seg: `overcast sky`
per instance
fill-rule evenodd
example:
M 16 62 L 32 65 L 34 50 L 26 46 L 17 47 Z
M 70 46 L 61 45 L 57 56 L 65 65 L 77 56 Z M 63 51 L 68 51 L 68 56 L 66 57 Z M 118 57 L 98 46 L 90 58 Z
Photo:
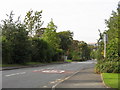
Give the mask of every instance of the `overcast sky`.
M 69 30 L 73 32 L 74 32 L 74 38 L 75 40 L 84 41 L 88 43 L 96 42 L 99 36 L 99 34 L 98 29 L 99 29 L 103 32 L 106 28 L 107 30 L 104 20 L 109 18 L 112 12 L 113 11 L 111 10 L 116 11 L 118 0 L 1 0 L 0 5 L 0 20 L 4 19 L 7 17 L 4 15 L 8 14 L 13 10 L 15 14 L 15 16 L 20 16 L 21 14 L 21 19 L 23 20 L 26 13 L 28 11 L 31 9 L 35 11 L 39 11 L 43 10 L 42 17 L 43 22 L 44 20 L 44 25 L 45 27 L 52 17 L 55 24 L 58 28 L 57 30 L 58 32 L 61 31 Z

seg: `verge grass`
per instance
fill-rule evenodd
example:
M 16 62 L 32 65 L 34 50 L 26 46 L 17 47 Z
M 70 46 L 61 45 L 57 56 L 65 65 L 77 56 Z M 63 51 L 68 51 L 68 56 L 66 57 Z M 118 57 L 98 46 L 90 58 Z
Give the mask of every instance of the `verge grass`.
M 72 62 L 72 60 L 65 60 L 65 62 Z
M 120 85 L 119 87 L 120 81 L 120 73 L 102 73 L 103 78 L 104 82 L 106 85 L 107 86 L 113 88 L 118 88 L 116 89 L 120 90 Z

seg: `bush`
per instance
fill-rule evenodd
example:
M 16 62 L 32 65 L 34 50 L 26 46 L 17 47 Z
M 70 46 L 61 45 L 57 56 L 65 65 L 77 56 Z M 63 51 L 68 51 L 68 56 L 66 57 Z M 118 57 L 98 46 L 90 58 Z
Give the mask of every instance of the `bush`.
M 51 62 L 52 57 L 53 57 L 55 52 L 54 51 L 48 44 L 47 42 L 39 38 L 33 38 L 32 41 L 32 52 L 31 56 L 32 54 L 31 58 L 32 56 L 32 61 L 37 62 Z
M 95 72 L 98 73 L 120 73 L 120 67 L 119 69 L 120 65 L 120 62 L 116 61 L 117 62 L 109 61 L 100 61 L 102 62 L 98 62 L 98 64 L 96 64 L 95 68 Z

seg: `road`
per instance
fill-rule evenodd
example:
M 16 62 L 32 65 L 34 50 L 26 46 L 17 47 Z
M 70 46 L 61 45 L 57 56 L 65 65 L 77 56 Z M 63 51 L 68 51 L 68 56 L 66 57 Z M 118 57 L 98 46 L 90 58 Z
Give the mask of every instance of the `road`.
M 81 70 L 92 65 L 94 65 L 95 61 L 91 60 L 83 62 L 76 62 L 61 64 L 48 65 L 39 67 L 23 68 L 19 69 L 9 70 L 2 71 L 2 88 L 50 88 L 62 81 L 68 77 Z

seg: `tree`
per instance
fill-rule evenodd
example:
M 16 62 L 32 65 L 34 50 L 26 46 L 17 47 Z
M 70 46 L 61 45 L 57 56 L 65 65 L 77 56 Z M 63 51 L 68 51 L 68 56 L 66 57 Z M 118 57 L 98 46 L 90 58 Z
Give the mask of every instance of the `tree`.
M 52 50 L 50 53 L 53 55 L 53 58 L 51 58 L 55 61 L 59 59 L 58 58 L 61 54 L 62 50 L 60 48 L 60 42 L 61 40 L 58 36 L 56 32 L 57 27 L 53 22 L 53 20 L 51 20 L 48 24 L 46 29 L 45 30 L 43 36 L 42 34 L 42 39 L 47 42 L 49 46 Z
M 86 60 L 90 59 L 90 49 L 87 44 L 88 43 L 83 42 L 85 41 L 80 41 L 82 42 L 79 42 L 80 54 L 82 60 Z
M 107 46 L 106 53 L 106 57 L 104 58 L 100 58 L 97 65 L 96 66 L 96 72 L 101 73 L 105 72 L 112 73 L 118 73 L 120 72 L 120 68 L 118 67 L 120 67 L 119 60 L 120 62 L 120 57 L 119 55 L 120 51 L 119 46 L 120 48 L 120 41 L 119 43 L 120 35 L 120 2 L 118 5 L 117 12 L 115 12 L 113 11 L 110 18 L 107 20 L 105 20 L 106 24 L 108 28 L 108 30 L 104 31 L 103 34 L 106 33 L 108 37 Z M 98 50 L 103 50 L 103 41 L 100 43 L 102 43 L 98 48 Z M 99 52 L 98 54 L 102 51 L 97 51 Z
M 78 40 L 74 40 L 73 39 L 72 44 L 70 48 L 70 56 L 72 59 L 73 60 L 80 60 L 80 55 L 79 42 Z M 69 57 L 68 56 L 68 58 L 69 58 Z
M 56 31 L 57 27 L 53 22 L 53 20 L 51 20 L 48 24 L 46 29 L 45 30 L 43 35 L 42 38 L 44 40 L 53 48 L 55 49 L 59 49 L 60 39 L 57 35 Z
M 43 24 L 42 20 L 41 22 L 42 14 L 41 16 L 42 11 L 37 11 L 33 12 L 33 10 L 29 10 L 26 15 L 24 21 L 25 24 L 27 29 L 29 32 L 30 36 L 34 36 L 37 30 L 41 30 L 41 27 Z
M 50 62 L 53 56 L 53 52 L 52 54 L 53 51 L 48 44 L 48 43 L 41 39 L 37 37 L 34 37 L 32 40 L 32 61 L 35 62 Z
M 57 34 L 61 40 L 60 45 L 60 47 L 63 51 L 64 49 L 64 51 L 66 55 L 68 51 L 69 53 L 69 49 L 72 43 L 73 37 L 73 32 L 67 31 L 61 31 L 63 32 L 58 32 Z
M 20 63 L 26 63 L 29 59 L 30 61 L 29 56 L 29 48 L 30 44 L 29 46 L 28 35 L 28 30 L 27 32 L 24 25 L 20 23 L 19 18 L 17 21 L 13 21 L 13 15 L 14 15 L 12 11 L 9 16 L 8 14 L 7 17 L 8 15 L 8 19 L 4 20 L 3 21 L 2 29 L 3 33 L 2 40 L 2 49 L 3 63 L 18 63 L 22 64 Z
M 119 53 L 119 48 L 118 48 L 120 45 L 119 41 L 120 37 L 119 39 L 120 25 L 120 6 L 118 3 L 118 7 L 117 12 L 114 12 L 113 10 L 111 17 L 107 20 L 106 21 L 106 22 L 108 29 L 105 33 L 107 33 L 108 37 L 107 50 L 107 59 L 111 61 L 112 60 L 113 62 L 113 60 L 118 58 L 119 61 L 119 55 L 118 57 Z
M 120 58 L 120 47 L 119 49 L 120 45 L 120 0 L 118 3 L 117 13 L 118 11 L 118 54 Z
M 88 44 L 83 41 L 74 40 L 73 39 L 72 44 L 70 48 L 70 54 L 69 54 L 72 59 L 74 60 L 83 61 L 91 59 L 90 58 L 91 48 L 87 45 Z

